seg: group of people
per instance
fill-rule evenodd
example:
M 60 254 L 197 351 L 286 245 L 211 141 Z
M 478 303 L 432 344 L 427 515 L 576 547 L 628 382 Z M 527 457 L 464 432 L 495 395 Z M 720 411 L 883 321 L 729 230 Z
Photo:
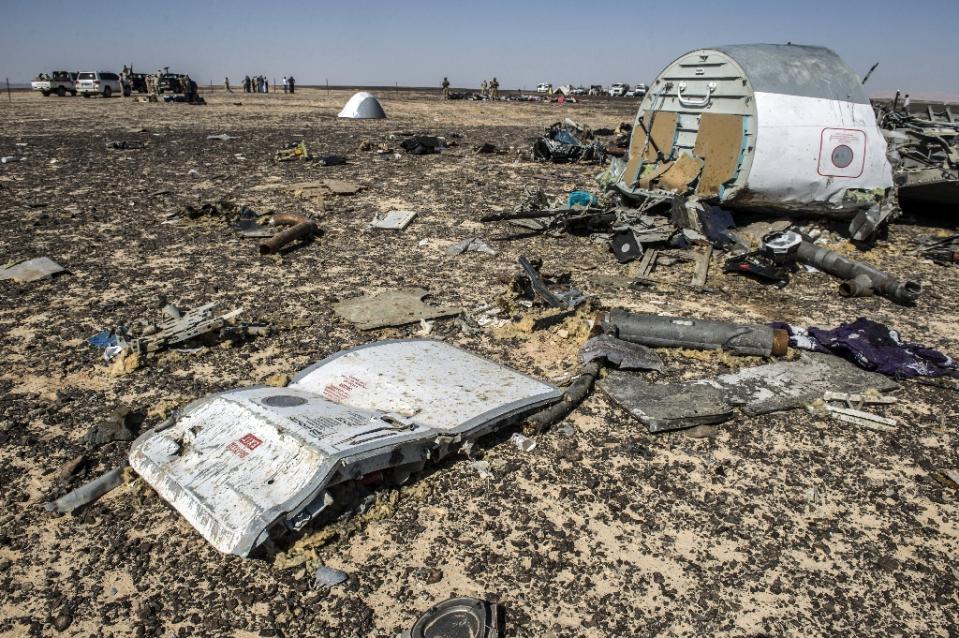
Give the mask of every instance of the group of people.
M 481 81 L 480 92 L 481 96 L 494 100 L 499 98 L 499 84 L 497 78 L 493 77 L 488 83 L 486 80 Z
M 480 93 L 482 97 L 492 99 L 499 99 L 499 84 L 497 78 L 493 77 L 494 78 L 490 81 L 483 80 L 480 87 Z M 450 84 L 447 77 L 444 77 L 441 85 L 442 89 L 443 99 L 450 99 L 450 92 L 449 90 Z
M 245 93 L 269 93 L 269 82 L 266 76 L 245 76 L 243 82 L 243 88 Z M 291 76 L 289 77 L 283 76 L 283 93 L 295 93 L 295 79 Z M 232 92 L 229 83 L 229 78 L 225 78 L 225 86 L 227 91 Z

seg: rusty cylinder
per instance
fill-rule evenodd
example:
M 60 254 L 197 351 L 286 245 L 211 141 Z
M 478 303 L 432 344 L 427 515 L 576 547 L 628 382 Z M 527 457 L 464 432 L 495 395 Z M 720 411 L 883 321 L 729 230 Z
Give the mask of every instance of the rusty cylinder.
M 290 242 L 301 239 L 305 240 L 314 236 L 317 231 L 316 225 L 304 216 L 289 214 L 279 214 L 273 216 L 273 223 L 277 225 L 290 225 L 290 227 L 283 230 L 260 243 L 258 252 L 262 255 L 275 254 Z

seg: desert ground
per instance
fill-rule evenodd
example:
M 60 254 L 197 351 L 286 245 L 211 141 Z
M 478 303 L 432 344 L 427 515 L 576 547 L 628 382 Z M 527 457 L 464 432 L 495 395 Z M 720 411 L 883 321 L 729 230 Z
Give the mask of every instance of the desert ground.
M 568 116 L 597 129 L 633 119 L 637 101 L 600 100 L 564 105 L 439 100 L 435 94 L 398 91 L 380 95 L 389 119 L 363 122 L 336 119 L 350 93 L 303 88 L 294 95 L 205 94 L 208 106 L 16 94 L 0 103 L 0 154 L 26 157 L 0 166 L 0 263 L 48 255 L 69 272 L 33 284 L 0 281 L 0 636 L 396 636 L 432 605 L 454 595 L 479 596 L 505 607 L 507 637 L 955 635 L 959 632 L 959 494 L 937 472 L 958 466 L 956 381 L 904 382 L 884 414 L 900 420 L 897 432 L 875 432 L 802 410 L 738 419 L 712 428 L 655 435 L 597 390 L 562 423 L 536 436 L 536 449 L 521 452 L 504 431 L 481 441 L 493 478 L 482 478 L 464 456 L 452 456 L 403 487 L 374 486 L 375 507 L 341 524 L 317 528 L 251 559 L 220 554 L 132 471 L 123 485 L 72 516 L 51 514 L 42 506 L 124 461 L 130 442 L 88 445 L 86 431 L 122 406 L 140 416 L 139 431 L 155 426 L 176 409 L 213 392 L 271 381 L 353 345 L 424 333 L 423 325 L 362 331 L 333 314 L 332 303 L 362 294 L 415 285 L 430 291 L 430 303 L 474 308 L 503 298 L 520 254 L 543 259 L 543 273 L 565 274 L 590 297 L 590 308 L 558 325 L 532 332 L 515 323 L 466 331 L 457 319 L 438 319 L 428 335 L 560 386 L 575 373 L 592 310 L 613 308 L 756 323 L 775 321 L 830 327 L 862 316 L 897 327 L 904 338 L 959 355 L 959 271 L 908 254 L 917 238 L 956 226 L 955 211 L 912 211 L 891 227 L 887 239 L 859 257 L 926 287 L 915 308 L 898 306 L 882 298 L 839 298 L 834 277 L 801 272 L 782 290 L 722 271 L 722 256 L 715 254 L 706 292 L 689 289 L 690 263 L 657 270 L 663 284 L 654 290 L 627 287 L 637 263 L 620 265 L 604 244 L 568 235 L 491 242 L 510 227 L 478 222 L 484 213 L 513 210 L 533 188 L 558 197 L 578 188 L 596 191 L 597 166 L 536 164 L 521 154 L 545 127 Z M 148 356 L 135 369 L 116 371 L 86 339 L 105 328 L 160 317 L 165 301 L 186 309 L 214 301 L 274 328 L 272 335 Z M 217 218 L 174 217 L 184 206 L 225 200 L 263 212 L 310 213 L 324 232 L 315 242 L 266 257 Z M 763 362 L 760 358 L 663 349 L 667 370 L 649 380 L 693 379 Z M 305 201 L 284 185 L 331 178 L 363 185 L 360 193 Z M 345 154 L 347 165 L 274 161 L 274 151 L 300 139 L 316 154 Z M 457 145 L 437 155 L 412 156 L 398 148 L 406 132 L 444 136 Z M 416 210 L 419 217 L 403 232 L 369 230 L 375 212 Z M 473 235 L 489 241 L 499 252 L 448 256 L 445 247 Z M 344 570 L 350 580 L 329 590 L 309 587 L 319 564 Z M 108 150 L 111 141 L 140 142 L 143 148 Z M 488 141 L 502 152 L 476 155 L 473 148 Z M 837 233 L 834 248 L 855 254 Z M 82 455 L 75 472 L 62 469 Z

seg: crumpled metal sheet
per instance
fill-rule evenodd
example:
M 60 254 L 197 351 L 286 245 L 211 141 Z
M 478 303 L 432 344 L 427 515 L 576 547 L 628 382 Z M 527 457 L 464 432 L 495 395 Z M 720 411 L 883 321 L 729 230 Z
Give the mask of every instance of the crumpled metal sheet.
M 451 306 L 429 306 L 421 300 L 430 293 L 420 288 L 401 288 L 396 290 L 357 297 L 332 304 L 334 312 L 341 317 L 355 324 L 362 330 L 370 330 L 383 327 L 400 326 L 431 319 L 451 316 L 462 313 L 462 308 Z
M 623 370 L 654 370 L 661 373 L 664 368 L 663 361 L 655 351 L 643 345 L 622 340 L 610 335 L 602 335 L 589 339 L 579 353 L 583 364 L 599 359 L 603 359 Z
M 0 280 L 11 279 L 19 283 L 27 283 L 37 281 L 66 271 L 62 266 L 47 257 L 40 257 L 21 262 L 4 268 L 0 268 Z
M 650 432 L 673 430 L 704 424 L 719 423 L 732 418 L 737 405 L 747 415 L 753 416 L 779 411 L 799 408 L 821 397 L 825 391 L 861 392 L 871 387 L 883 392 L 899 386 L 885 376 L 865 371 L 838 357 L 819 353 L 804 353 L 799 359 L 746 368 L 713 378 L 669 384 L 648 384 L 639 376 L 614 371 L 597 384 L 604 392 L 648 427 Z
M 443 457 L 452 443 L 474 439 L 562 397 L 561 390 L 442 342 L 422 340 L 383 341 L 345 350 L 299 373 L 286 388 L 255 386 L 211 395 L 184 408 L 171 428 L 146 432 L 131 445 L 130 466 L 220 551 L 245 556 L 272 534 L 300 528 L 332 502 L 326 486 L 392 467 L 405 466 Z
M 465 252 L 483 252 L 492 255 L 498 255 L 497 251 L 492 248 L 484 241 L 477 237 L 470 237 L 454 244 L 447 248 L 447 254 L 452 256 L 459 255 Z

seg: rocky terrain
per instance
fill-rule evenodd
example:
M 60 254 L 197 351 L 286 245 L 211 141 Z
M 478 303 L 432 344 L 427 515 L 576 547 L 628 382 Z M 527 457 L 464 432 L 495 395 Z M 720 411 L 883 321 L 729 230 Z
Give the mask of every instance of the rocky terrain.
M 875 635 L 954 636 L 959 625 L 959 511 L 956 487 L 937 473 L 959 466 L 957 386 L 953 380 L 906 381 L 885 414 L 901 421 L 896 433 L 870 431 L 802 410 L 736 420 L 716 427 L 654 435 L 597 390 L 562 424 L 535 437 L 537 448 L 523 453 L 502 433 L 482 441 L 494 477 L 485 480 L 462 455 L 451 457 L 402 488 L 373 487 L 377 503 L 367 514 L 330 528 L 318 528 L 248 560 L 220 554 L 146 484 L 129 471 L 124 485 L 75 515 L 50 515 L 42 505 L 124 461 L 130 442 L 87 443 L 86 432 L 119 408 L 131 410 L 133 429 L 152 428 L 178 407 L 210 393 L 290 375 L 345 347 L 424 332 L 420 325 L 363 332 L 336 316 L 331 304 L 364 293 L 416 285 L 431 292 L 431 303 L 474 309 L 502 298 L 520 254 L 543 259 L 543 273 L 568 273 L 595 309 L 616 308 L 760 323 L 776 320 L 828 327 L 863 316 L 896 327 L 905 339 L 959 354 L 959 271 L 908 254 L 916 239 L 955 226 L 954 212 L 913 211 L 890 228 L 888 239 L 859 257 L 926 287 L 916 307 L 902 307 L 880 298 L 842 299 L 827 274 L 801 272 L 783 290 L 722 272 L 722 256 L 715 255 L 706 293 L 688 288 L 693 265 L 681 262 L 656 272 L 664 284 L 651 290 L 626 287 L 637 264 L 619 265 L 605 245 L 572 235 L 492 242 L 510 227 L 479 223 L 485 213 L 511 210 L 534 188 L 558 197 L 576 188 L 594 190 L 599 166 L 536 164 L 520 154 L 545 127 L 567 116 L 597 129 L 633 119 L 636 101 L 604 99 L 564 105 L 443 101 L 426 93 L 392 92 L 381 95 L 388 120 L 346 122 L 335 117 L 350 93 L 309 89 L 290 95 L 205 94 L 208 106 L 20 95 L 0 104 L 0 155 L 26 158 L 0 166 L 0 263 L 48 255 L 69 272 L 34 283 L 0 282 L 0 636 L 396 636 L 430 606 L 454 594 L 483 597 L 506 607 L 507 637 Z M 242 320 L 270 323 L 273 335 L 159 353 L 127 371 L 111 367 L 85 340 L 105 328 L 160 317 L 165 302 L 189 309 L 210 302 L 243 309 Z M 560 324 L 534 333 L 510 326 L 465 331 L 457 319 L 437 319 L 429 335 L 561 386 L 575 373 L 590 314 L 586 310 Z M 323 234 L 311 243 L 267 257 L 215 215 L 187 220 L 179 210 L 223 200 L 261 212 L 311 213 Z M 700 378 L 762 360 L 682 351 L 665 353 L 665 380 Z M 346 165 L 274 161 L 275 151 L 301 139 L 315 153 L 346 155 Z M 406 132 L 439 135 L 457 144 L 439 155 L 412 156 L 398 147 Z M 357 194 L 304 198 L 288 185 L 327 179 L 352 181 L 363 188 Z M 417 210 L 418 218 L 402 233 L 367 229 L 375 212 Z M 328 590 L 310 588 L 311 573 L 320 563 L 349 573 L 348 582 Z M 475 235 L 500 251 L 449 256 L 445 247 Z M 475 154 L 482 143 L 495 144 L 500 153 Z M 836 234 L 836 249 L 856 252 Z

